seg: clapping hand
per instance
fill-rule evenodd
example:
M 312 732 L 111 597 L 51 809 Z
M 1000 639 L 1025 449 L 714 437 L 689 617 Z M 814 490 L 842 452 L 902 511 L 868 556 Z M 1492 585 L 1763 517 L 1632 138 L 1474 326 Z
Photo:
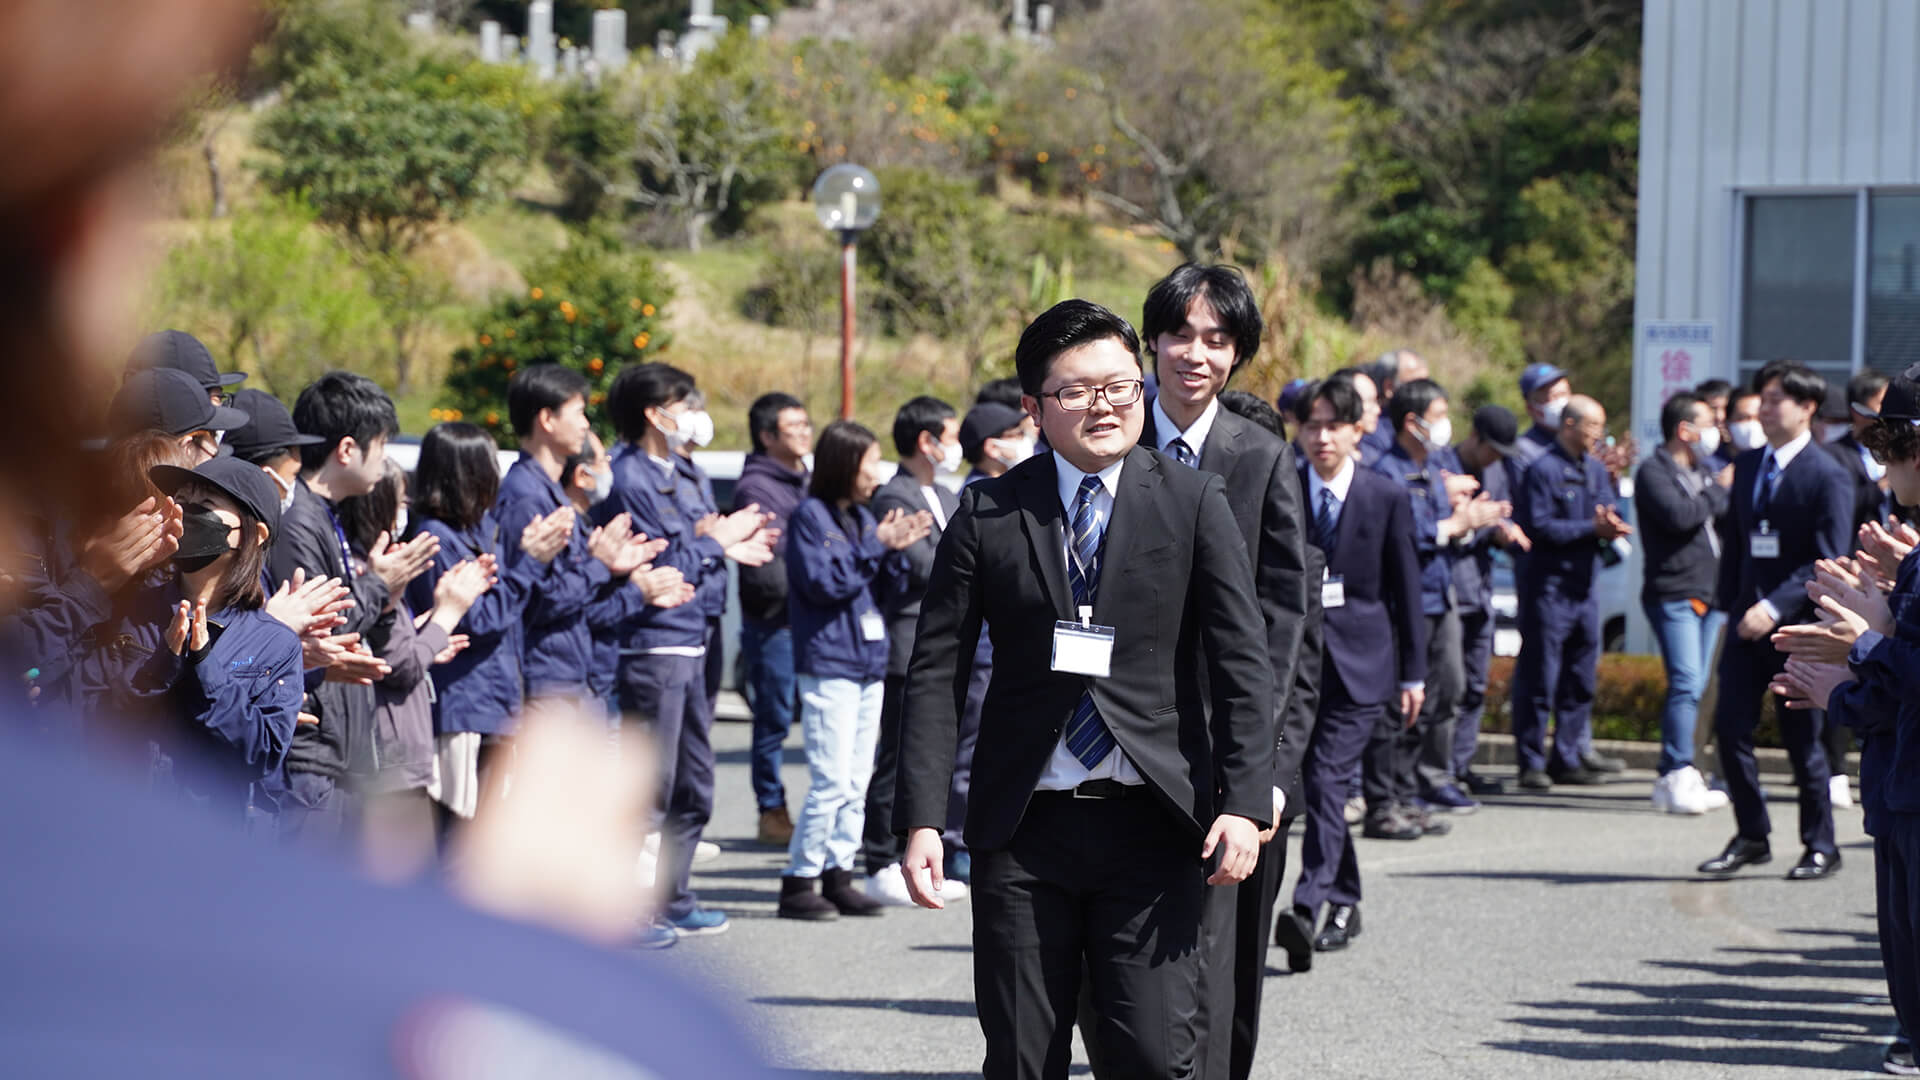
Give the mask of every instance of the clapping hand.
M 1512 508 L 1511 503 L 1506 501 L 1495 501 L 1484 493 L 1462 503 L 1461 508 L 1468 531 L 1475 531 L 1495 525 L 1511 516 Z
M 590 536 L 589 545 L 595 557 L 603 563 L 614 577 L 626 576 L 645 566 L 666 549 L 666 539 L 651 540 L 643 533 L 632 533 L 629 515 L 622 513 L 597 530 Z
M 692 600 L 696 594 L 696 588 L 687 581 L 677 568 L 669 566 L 643 568 L 634 572 L 631 580 L 650 606 L 663 609 L 677 607 Z
M 1797 710 L 1826 709 L 1834 690 L 1853 680 L 1852 672 L 1843 664 L 1813 662 L 1797 656 L 1788 657 L 1784 670 L 1771 681 L 1768 690 L 1786 699 L 1788 708 Z
M 440 577 L 435 586 L 435 607 L 426 616 L 450 635 L 476 602 L 497 580 L 493 574 L 491 561 L 469 559 L 456 564 Z
M 1859 528 L 1858 537 L 1861 547 L 1858 555 L 1860 563 L 1886 588 L 1891 588 L 1901 562 L 1920 540 L 1920 535 L 1903 522 L 1892 532 L 1877 522 L 1869 522 Z
M 136 576 L 163 564 L 177 549 L 181 526 L 181 511 L 171 500 L 149 497 L 132 511 L 118 519 L 104 532 L 86 542 L 81 553 L 81 566 L 108 592 L 115 592 Z
M 307 579 L 303 568 L 296 568 L 293 577 L 280 586 L 264 605 L 265 612 L 302 636 L 323 636 L 345 621 L 344 611 L 353 606 L 349 588 L 335 577 Z
M 370 568 L 386 585 L 391 594 L 399 594 L 410 581 L 426 569 L 439 549 L 439 539 L 431 533 L 421 532 L 411 541 L 405 544 L 392 544 L 390 533 L 383 531 L 376 540 L 368 560 Z
M 437 665 L 446 663 L 470 646 L 470 636 L 465 634 L 456 634 L 449 637 L 447 646 L 435 655 L 432 660 L 432 664 Z
M 204 650 L 210 641 L 207 626 L 207 608 L 205 602 L 195 603 L 183 600 L 176 606 L 172 620 L 166 633 L 166 642 L 170 651 L 176 655 Z
M 371 651 L 365 643 L 358 641 L 356 636 L 355 642 L 335 656 L 328 666 L 325 679 L 329 682 L 369 685 L 391 673 L 391 667 Z
M 755 567 L 764 565 L 773 559 L 772 549 L 780 534 L 779 530 L 766 527 L 775 517 L 771 514 L 762 512 L 757 504 L 753 504 L 716 519 L 708 525 L 706 535 L 720 545 L 728 558 L 744 566 Z
M 1596 532 L 1601 540 L 1608 541 L 1633 535 L 1633 527 L 1624 521 L 1612 506 L 1602 505 L 1595 508 L 1594 521 Z
M 909 515 L 897 507 L 887 513 L 875 527 L 876 537 L 891 550 L 898 551 L 911 546 L 930 534 L 933 526 L 932 512 L 923 510 Z
M 1531 540 L 1517 524 L 1510 521 L 1501 526 L 1501 538 L 1508 547 L 1515 548 L 1523 553 L 1530 552 L 1532 547 Z
M 1477 479 L 1469 474 L 1460 474 L 1442 471 L 1443 482 L 1450 502 L 1456 506 L 1470 498 L 1478 491 L 1481 485 Z

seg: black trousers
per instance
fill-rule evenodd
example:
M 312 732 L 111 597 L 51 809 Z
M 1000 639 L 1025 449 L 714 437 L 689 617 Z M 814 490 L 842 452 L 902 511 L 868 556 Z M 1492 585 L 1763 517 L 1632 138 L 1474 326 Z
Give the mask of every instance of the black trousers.
M 1766 841 L 1772 827 L 1760 784 L 1753 737 L 1767 685 L 1784 667 L 1784 658 L 1767 639 L 1749 643 L 1730 631 L 1724 646 L 1720 673 L 1721 683 L 1714 724 L 1722 768 L 1741 837 Z M 1800 837 L 1803 848 L 1832 855 L 1837 852 L 1830 794 L 1830 768 L 1820 737 L 1826 722 L 1824 710 L 1790 710 L 1777 698 L 1775 713 L 1798 791 Z
M 1365 787 L 1370 813 L 1377 806 L 1410 804 L 1414 799 L 1453 782 L 1451 763 L 1460 688 L 1464 680 L 1461 625 L 1457 613 L 1451 610 L 1441 614 L 1424 616 L 1429 630 L 1428 670 L 1421 713 L 1410 726 L 1399 710 L 1397 694 L 1388 700 L 1381 725 L 1366 749 L 1371 767 L 1365 771 Z
M 1920 1028 L 1920 815 L 1890 813 L 1875 839 L 1875 859 L 1878 935 L 1892 1003 L 1903 1032 L 1910 1036 Z
M 1286 868 L 1287 822 L 1272 839 L 1263 849 L 1253 875 L 1234 887 L 1209 887 L 1203 933 L 1203 1006 L 1196 1032 L 1199 1057 L 1196 1075 L 1204 1080 L 1248 1080 L 1259 1034 L 1260 1007 L 1267 966 L 1266 956 L 1276 899 Z
M 876 744 L 874 765 L 867 791 L 862 843 L 862 859 L 866 874 L 872 875 L 894 863 L 900 862 L 904 854 L 904 841 L 892 831 L 892 815 L 896 786 L 905 679 L 905 675 L 889 675 L 885 677 L 879 737 Z
M 1071 1036 L 1083 979 L 1090 988 L 1103 1080 L 1162 1080 L 1195 1075 L 1195 1023 L 1201 1006 L 1201 934 L 1208 868 L 1199 856 L 1200 838 L 1144 790 L 1130 799 L 1086 800 L 1059 793 L 1036 793 L 1007 848 L 972 852 L 975 994 L 985 1044 L 984 1080 L 1065 1078 L 1070 1064 Z

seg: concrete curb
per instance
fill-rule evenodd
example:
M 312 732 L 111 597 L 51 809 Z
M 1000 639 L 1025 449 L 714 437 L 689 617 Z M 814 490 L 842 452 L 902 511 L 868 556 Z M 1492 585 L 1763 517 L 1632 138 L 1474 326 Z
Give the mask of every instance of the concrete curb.
M 1602 753 L 1623 758 L 1629 769 L 1655 771 L 1658 767 L 1662 747 L 1656 743 L 1616 740 L 1594 740 L 1594 747 Z M 1514 738 L 1510 734 L 1482 732 L 1475 757 L 1476 764 L 1518 766 Z M 1760 773 L 1771 780 L 1791 781 L 1791 765 L 1785 750 L 1774 748 L 1756 748 L 1756 755 Z M 1717 758 L 1704 761 L 1702 772 L 1719 773 Z M 1848 773 L 1857 776 L 1857 754 L 1850 754 L 1848 758 Z

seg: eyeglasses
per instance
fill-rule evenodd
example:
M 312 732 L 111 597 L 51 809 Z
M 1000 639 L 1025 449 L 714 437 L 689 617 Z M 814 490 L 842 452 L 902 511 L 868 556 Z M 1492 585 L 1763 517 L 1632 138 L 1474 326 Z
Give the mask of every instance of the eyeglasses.
M 1097 397 L 1104 397 L 1110 407 L 1117 409 L 1132 405 L 1141 399 L 1145 383 L 1137 378 L 1113 382 L 1099 387 L 1081 384 L 1066 386 L 1051 392 L 1044 392 L 1039 396 L 1053 398 L 1062 409 L 1069 411 L 1085 411 L 1091 408 Z

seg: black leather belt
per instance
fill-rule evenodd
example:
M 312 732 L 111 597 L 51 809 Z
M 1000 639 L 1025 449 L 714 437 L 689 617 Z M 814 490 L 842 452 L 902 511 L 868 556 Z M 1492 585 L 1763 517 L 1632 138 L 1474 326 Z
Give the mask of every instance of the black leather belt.
M 1076 799 L 1105 800 L 1138 797 L 1145 794 L 1145 784 L 1128 785 L 1114 779 L 1095 779 L 1083 782 L 1073 789 L 1059 790 L 1052 789 L 1035 791 L 1035 795 L 1070 797 Z

